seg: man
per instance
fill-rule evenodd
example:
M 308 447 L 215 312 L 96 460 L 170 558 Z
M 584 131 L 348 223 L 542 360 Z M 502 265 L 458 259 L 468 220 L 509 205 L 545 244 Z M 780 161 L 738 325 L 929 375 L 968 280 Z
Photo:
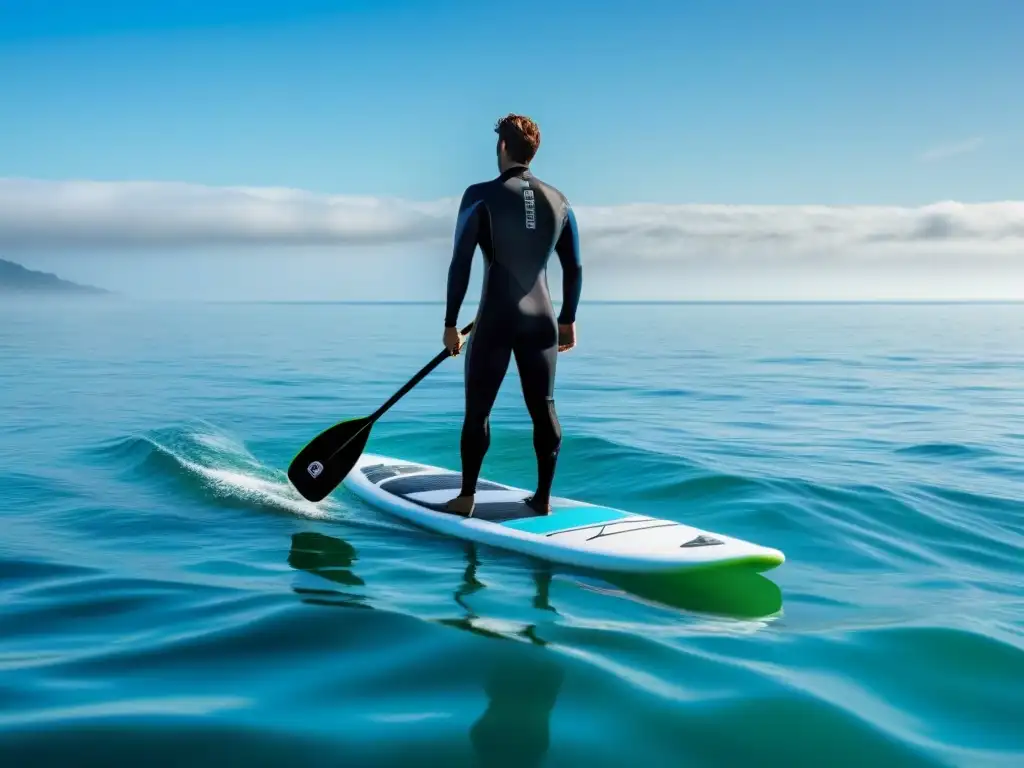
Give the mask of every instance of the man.
M 525 403 L 533 421 L 533 439 L 538 465 L 537 491 L 526 502 L 539 514 L 550 514 L 550 493 L 562 436 L 553 401 L 556 355 L 576 346 L 575 318 L 581 291 L 582 272 L 577 225 L 570 204 L 561 192 L 532 175 L 529 166 L 540 145 L 540 132 L 534 120 L 510 113 L 496 124 L 499 177 L 467 188 L 460 204 L 448 281 L 444 344 L 451 354 L 458 354 L 463 342 L 457 328 L 458 313 L 466 294 L 475 248 L 479 245 L 484 257 L 485 270 L 480 305 L 467 348 L 465 367 L 465 414 L 461 437 L 462 484 L 461 493 L 447 504 L 448 511 L 469 517 L 473 514 L 476 486 L 484 456 L 490 444 L 489 415 L 513 354 L 519 371 Z M 546 265 L 553 249 L 558 254 L 563 274 L 563 304 L 556 322 L 546 278 Z

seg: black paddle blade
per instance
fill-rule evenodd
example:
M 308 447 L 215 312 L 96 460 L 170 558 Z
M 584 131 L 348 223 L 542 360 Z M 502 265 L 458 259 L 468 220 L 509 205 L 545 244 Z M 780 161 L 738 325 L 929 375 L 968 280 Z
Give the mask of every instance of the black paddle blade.
M 332 492 L 351 470 L 360 457 L 367 442 L 373 422 L 368 416 L 339 423 L 322 432 L 303 448 L 292 461 L 287 472 L 290 482 L 305 499 L 314 502 L 320 501 Z
M 440 352 L 374 413 L 367 417 L 339 423 L 321 433 L 303 448 L 290 464 L 288 472 L 288 479 L 304 498 L 310 501 L 317 502 L 329 495 L 346 476 L 359 459 L 367 442 L 372 424 L 427 375 L 451 355 L 445 348 Z M 470 323 L 460 332 L 466 336 L 472 329 L 475 323 Z

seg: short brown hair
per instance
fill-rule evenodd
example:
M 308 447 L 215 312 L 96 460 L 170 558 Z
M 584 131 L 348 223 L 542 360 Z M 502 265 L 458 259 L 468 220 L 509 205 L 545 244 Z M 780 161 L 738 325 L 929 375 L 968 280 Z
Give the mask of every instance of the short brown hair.
M 495 129 L 500 141 L 504 141 L 507 154 L 512 161 L 525 164 L 529 164 L 535 156 L 541 141 L 540 130 L 536 123 L 528 117 L 511 113 L 498 120 Z

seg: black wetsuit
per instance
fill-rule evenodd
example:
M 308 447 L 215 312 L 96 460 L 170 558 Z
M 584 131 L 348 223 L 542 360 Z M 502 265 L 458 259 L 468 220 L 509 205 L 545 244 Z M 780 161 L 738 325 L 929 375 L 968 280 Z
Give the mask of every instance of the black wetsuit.
M 574 323 L 581 290 L 582 272 L 577 224 L 571 208 L 563 193 L 536 178 L 525 166 L 516 166 L 487 182 L 469 186 L 460 204 L 447 290 L 446 327 L 456 327 L 458 313 L 467 290 L 475 247 L 479 245 L 484 256 L 485 269 L 481 299 L 474 327 L 466 347 L 465 378 L 465 417 L 461 439 L 462 468 L 462 495 L 474 495 L 482 461 L 490 442 L 489 415 L 513 354 L 518 366 L 525 402 L 534 424 L 534 442 L 538 463 L 537 502 L 547 502 L 562 436 L 554 405 L 554 383 L 559 332 L 547 285 L 546 268 L 552 249 L 558 254 L 563 274 L 563 302 L 557 323 Z

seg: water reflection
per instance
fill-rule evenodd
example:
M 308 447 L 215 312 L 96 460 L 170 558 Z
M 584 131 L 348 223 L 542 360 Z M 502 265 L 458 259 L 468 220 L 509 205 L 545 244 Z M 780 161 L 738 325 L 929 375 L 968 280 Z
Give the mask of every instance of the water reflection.
M 782 594 L 778 585 L 759 573 L 747 569 L 722 567 L 724 568 L 689 574 L 653 575 L 597 572 L 592 583 L 581 583 L 585 588 L 608 592 L 602 581 L 621 589 L 620 596 L 692 613 L 701 613 L 733 619 L 761 619 L 779 614 L 782 606 Z
M 480 564 L 477 547 L 466 542 L 463 574 L 453 593 L 453 600 L 461 609 L 461 615 L 431 621 L 501 642 L 465 663 L 483 664 L 482 685 L 488 704 L 469 729 L 469 738 L 481 766 L 540 766 L 550 746 L 550 721 L 566 675 L 564 658 L 547 647 L 542 622 L 505 621 L 479 615 L 472 605 L 473 597 L 487 588 L 478 575 Z M 673 577 L 593 573 L 569 574 L 578 586 L 666 608 L 736 618 L 762 618 L 779 612 L 782 594 L 776 585 L 758 573 L 724 570 L 716 573 Z M 355 547 L 341 539 L 314 532 L 294 533 L 288 559 L 290 566 L 331 581 L 339 588 L 293 587 L 306 603 L 372 609 L 366 595 L 359 593 L 366 583 L 352 570 L 357 557 Z M 550 601 L 553 567 L 544 562 L 526 558 L 534 583 L 532 608 L 556 618 L 560 615 Z
M 488 656 L 484 687 L 488 702 L 486 709 L 470 728 L 469 736 L 481 766 L 540 766 L 550 745 L 550 721 L 565 675 L 565 670 L 558 656 L 543 649 L 546 643 L 539 635 L 536 624 L 524 624 L 517 629 L 503 632 L 483 622 L 468 604 L 465 598 L 485 587 L 476 576 L 479 563 L 476 545 L 466 544 L 466 562 L 462 582 L 455 593 L 455 599 L 467 614 L 459 619 L 444 619 L 441 623 L 500 640 L 523 639 L 529 643 L 506 642 L 500 651 Z M 551 568 L 543 563 L 533 563 L 532 574 L 535 588 L 532 603 L 535 609 L 558 614 L 550 603 Z
M 315 532 L 301 532 L 293 534 L 287 563 L 293 568 L 311 573 L 345 587 L 363 587 L 366 583 L 351 570 L 357 555 L 355 548 L 347 541 Z M 364 595 L 346 590 L 326 589 L 292 586 L 295 592 L 303 596 L 304 602 L 312 604 L 341 606 L 359 608 L 371 608 Z
M 516 630 L 510 629 L 511 624 L 507 622 L 501 623 L 479 616 L 468 603 L 467 598 L 485 587 L 477 577 L 479 559 L 476 545 L 467 542 L 464 548 L 466 563 L 462 581 L 453 594 L 454 599 L 464 610 L 466 614 L 457 618 L 441 619 L 437 622 L 495 639 L 519 638 L 543 647 L 547 643 L 538 635 L 535 624 L 523 624 Z M 531 603 L 534 609 L 546 611 L 558 616 L 557 612 L 550 604 L 550 587 L 553 576 L 552 568 L 546 563 L 531 561 L 531 573 L 534 583 L 534 592 Z
M 481 766 L 540 766 L 550 746 L 550 720 L 565 674 L 562 662 L 556 655 L 546 650 L 534 624 L 507 626 L 503 629 L 479 616 L 469 604 L 469 597 L 486 587 L 477 576 L 479 561 L 476 547 L 469 545 L 466 549 L 466 564 L 460 581 L 453 594 L 454 601 L 465 611 L 463 616 L 436 620 L 441 624 L 503 642 L 478 660 L 484 664 L 482 687 L 487 699 L 486 708 L 470 727 L 468 736 Z M 356 556 L 355 548 L 344 540 L 314 532 L 293 534 L 288 561 L 293 568 L 309 572 L 338 584 L 342 589 L 293 588 L 305 601 L 314 604 L 371 609 L 365 597 L 344 588 L 365 585 L 352 569 Z M 550 603 L 551 569 L 540 563 L 533 571 L 535 589 L 532 601 L 533 608 L 558 615 Z

